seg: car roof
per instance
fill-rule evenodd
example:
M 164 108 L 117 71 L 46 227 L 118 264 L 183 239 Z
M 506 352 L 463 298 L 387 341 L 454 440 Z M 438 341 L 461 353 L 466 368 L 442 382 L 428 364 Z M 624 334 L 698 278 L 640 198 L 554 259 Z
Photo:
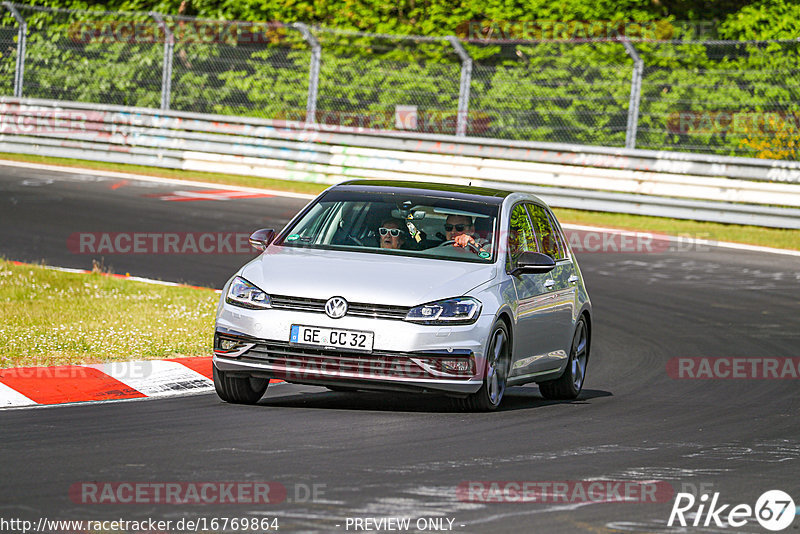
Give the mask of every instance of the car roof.
M 352 180 L 337 185 L 328 190 L 346 190 L 382 193 L 409 194 L 427 194 L 440 197 L 445 196 L 449 198 L 482 202 L 492 204 L 502 204 L 503 200 L 514 192 L 488 188 L 465 185 L 402 181 L 380 180 Z

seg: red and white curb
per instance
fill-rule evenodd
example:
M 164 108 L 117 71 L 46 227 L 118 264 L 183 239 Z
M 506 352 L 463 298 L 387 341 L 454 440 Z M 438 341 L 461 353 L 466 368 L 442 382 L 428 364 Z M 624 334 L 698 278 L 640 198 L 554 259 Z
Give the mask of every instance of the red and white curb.
M 175 396 L 214 391 L 211 357 L 194 357 L 159 360 L 148 360 L 45 367 L 25 367 L 0 369 L 0 409 L 74 403 L 97 402 Z M 153 284 L 183 287 L 219 292 L 213 289 L 126 275 L 98 273 L 105 276 Z M 88 274 L 93 272 L 88 270 L 36 265 L 49 269 L 66 272 Z M 13 265 L 33 266 L 25 262 L 11 261 Z
M 0 409 L 18 407 L 147 398 L 173 396 L 213 391 L 212 357 L 195 357 L 160 360 L 149 360 L 46 367 L 27 367 L 0 369 Z M 220 292 L 214 289 L 126 275 L 99 273 L 104 276 L 154 284 Z M 37 265 L 35 266 L 65 272 L 88 274 L 93 272 L 89 270 Z M 10 261 L 16 266 L 33 266 L 32 264 L 16 261 Z
M 166 359 L 48 367 L 29 367 L 0 369 L 0 408 L 118 400 L 173 396 L 214 391 L 211 357 Z

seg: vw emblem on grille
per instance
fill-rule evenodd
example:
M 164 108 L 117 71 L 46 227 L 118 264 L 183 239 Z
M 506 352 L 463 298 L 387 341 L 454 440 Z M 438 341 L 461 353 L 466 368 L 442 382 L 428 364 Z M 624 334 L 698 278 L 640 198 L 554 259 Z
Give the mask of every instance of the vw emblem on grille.
M 325 307 L 325 311 L 328 316 L 332 318 L 337 319 L 342 317 L 346 314 L 348 307 L 347 301 L 341 297 L 332 297 L 326 302 Z

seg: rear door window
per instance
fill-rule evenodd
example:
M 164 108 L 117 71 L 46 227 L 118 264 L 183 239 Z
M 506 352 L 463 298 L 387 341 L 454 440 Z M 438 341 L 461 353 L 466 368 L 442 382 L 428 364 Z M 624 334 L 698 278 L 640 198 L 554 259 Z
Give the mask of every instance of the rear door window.
M 544 207 L 534 204 L 527 204 L 526 206 L 530 216 L 535 234 L 540 247 L 539 251 L 551 257 L 556 261 L 567 258 L 566 248 L 557 227 L 553 221 L 552 217 Z
M 534 229 L 526 211 L 522 204 L 518 204 L 512 210 L 510 217 L 509 224 L 508 247 L 509 261 L 512 266 L 516 265 L 516 261 L 523 252 L 535 252 L 539 250 L 536 239 Z

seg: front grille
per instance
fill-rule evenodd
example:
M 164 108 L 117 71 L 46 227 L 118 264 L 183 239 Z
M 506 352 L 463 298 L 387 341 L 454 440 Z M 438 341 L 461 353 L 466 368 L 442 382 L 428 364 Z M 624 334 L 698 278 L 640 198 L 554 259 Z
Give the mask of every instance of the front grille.
M 360 303 L 348 303 L 348 310 L 345 316 L 363 317 L 394 320 L 403 320 L 410 309 L 409 307 L 376 304 Z M 276 309 L 280 309 L 318 313 L 325 313 L 325 307 L 326 299 L 315 299 L 277 295 L 270 295 L 272 307 Z
M 443 378 L 454 379 L 469 379 L 472 373 L 452 374 L 433 373 L 411 359 L 418 359 L 429 368 L 439 369 L 437 362 L 439 358 L 426 354 L 378 352 L 362 353 L 292 345 L 284 342 L 267 342 L 261 341 L 245 353 L 241 358 L 269 365 L 281 370 L 275 376 L 291 379 L 314 378 L 320 376 L 332 377 L 377 379 L 384 378 L 429 379 Z

